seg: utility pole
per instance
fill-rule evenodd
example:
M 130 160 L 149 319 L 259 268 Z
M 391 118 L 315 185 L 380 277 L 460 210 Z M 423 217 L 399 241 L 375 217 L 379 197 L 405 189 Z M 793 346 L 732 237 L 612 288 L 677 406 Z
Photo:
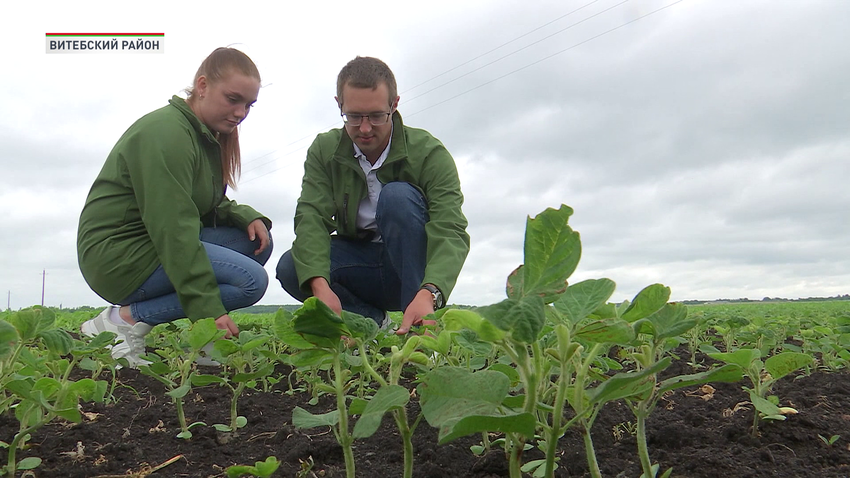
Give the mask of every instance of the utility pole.
M 11 292 L 9 289 L 7 296 L 7 310 L 10 310 L 10 298 Z
M 46 270 L 43 270 L 43 279 L 42 290 L 41 305 L 43 308 L 44 304 L 45 287 L 46 277 Z

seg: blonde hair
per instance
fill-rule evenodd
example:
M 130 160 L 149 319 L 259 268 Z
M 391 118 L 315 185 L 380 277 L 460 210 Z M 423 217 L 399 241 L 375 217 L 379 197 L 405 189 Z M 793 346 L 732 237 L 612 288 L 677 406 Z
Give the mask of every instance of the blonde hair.
M 261 82 L 259 71 L 251 59 L 241 51 L 226 47 L 221 47 L 214 50 L 201 64 L 195 75 L 192 86 L 186 90 L 188 94 L 187 103 L 191 106 L 197 99 L 194 91 L 194 87 L 201 76 L 205 77 L 208 83 L 217 83 L 233 72 L 237 72 L 249 77 L 254 78 Z M 237 180 L 241 172 L 241 157 L 238 134 L 238 127 L 230 133 L 216 135 L 221 146 L 222 158 L 222 173 L 225 184 L 235 189 Z

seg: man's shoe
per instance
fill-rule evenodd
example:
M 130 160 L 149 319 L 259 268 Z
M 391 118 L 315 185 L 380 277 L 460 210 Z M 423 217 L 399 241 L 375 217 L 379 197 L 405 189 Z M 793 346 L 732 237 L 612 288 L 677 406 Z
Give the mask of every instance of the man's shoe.
M 392 321 L 391 319 L 388 311 L 384 311 L 384 315 L 382 323 L 379 324 L 379 330 L 388 330 L 391 325 L 392 325 Z
M 114 359 L 126 358 L 131 368 L 137 368 L 142 365 L 148 365 L 152 363 L 139 357 L 145 352 L 145 336 L 152 330 L 153 326 L 140 322 L 131 325 L 126 323 L 120 324 L 113 323 L 109 317 L 113 308 L 119 308 L 114 305 L 108 307 L 97 316 L 81 324 L 81 331 L 85 336 L 93 337 L 105 331 L 113 332 L 117 335 L 116 340 L 121 342 L 111 347 L 111 354 Z

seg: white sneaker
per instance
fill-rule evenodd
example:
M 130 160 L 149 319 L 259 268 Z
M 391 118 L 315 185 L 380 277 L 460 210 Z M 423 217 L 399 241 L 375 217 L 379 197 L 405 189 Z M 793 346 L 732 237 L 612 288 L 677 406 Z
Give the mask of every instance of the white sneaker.
M 210 358 L 213 348 L 215 342 L 210 342 L 201 349 L 200 354 L 196 357 L 195 362 L 196 364 L 201 366 L 220 367 L 221 363 L 217 361 Z
M 111 354 L 114 359 L 126 358 L 131 368 L 137 368 L 142 365 L 148 365 L 152 363 L 139 357 L 145 352 L 145 336 L 152 330 L 153 326 L 141 322 L 131 325 L 126 323 L 120 324 L 113 323 L 109 317 L 113 308 L 118 308 L 119 306 L 115 305 L 108 307 L 97 316 L 83 323 L 80 329 L 85 336 L 93 337 L 105 331 L 110 331 L 117 335 L 116 340 L 122 342 L 111 347 Z

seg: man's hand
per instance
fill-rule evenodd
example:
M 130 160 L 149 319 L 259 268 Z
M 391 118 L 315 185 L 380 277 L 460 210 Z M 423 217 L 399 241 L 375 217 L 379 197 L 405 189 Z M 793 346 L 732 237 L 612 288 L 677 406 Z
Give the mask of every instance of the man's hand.
M 230 315 L 225 314 L 216 319 L 215 322 L 218 329 L 225 330 L 225 338 L 230 338 L 233 336 L 239 336 L 239 329 L 233 321 L 229 316 Z
M 260 238 L 260 245 L 258 249 L 254 251 L 254 255 L 258 255 L 264 251 L 269 245 L 269 234 L 265 224 L 261 219 L 256 219 L 250 223 L 247 228 L 247 233 L 250 241 L 254 241 L 256 238 Z
M 330 287 L 327 281 L 322 277 L 315 277 L 310 280 L 310 285 L 314 296 L 320 300 L 338 315 L 341 315 L 342 309 L 340 300 Z
M 430 325 L 435 325 L 437 321 L 429 320 L 423 320 L 424 316 L 434 313 L 433 302 L 433 297 L 429 291 L 421 288 L 404 312 L 402 323 L 396 331 L 397 335 L 406 335 L 410 330 L 411 326 Z

